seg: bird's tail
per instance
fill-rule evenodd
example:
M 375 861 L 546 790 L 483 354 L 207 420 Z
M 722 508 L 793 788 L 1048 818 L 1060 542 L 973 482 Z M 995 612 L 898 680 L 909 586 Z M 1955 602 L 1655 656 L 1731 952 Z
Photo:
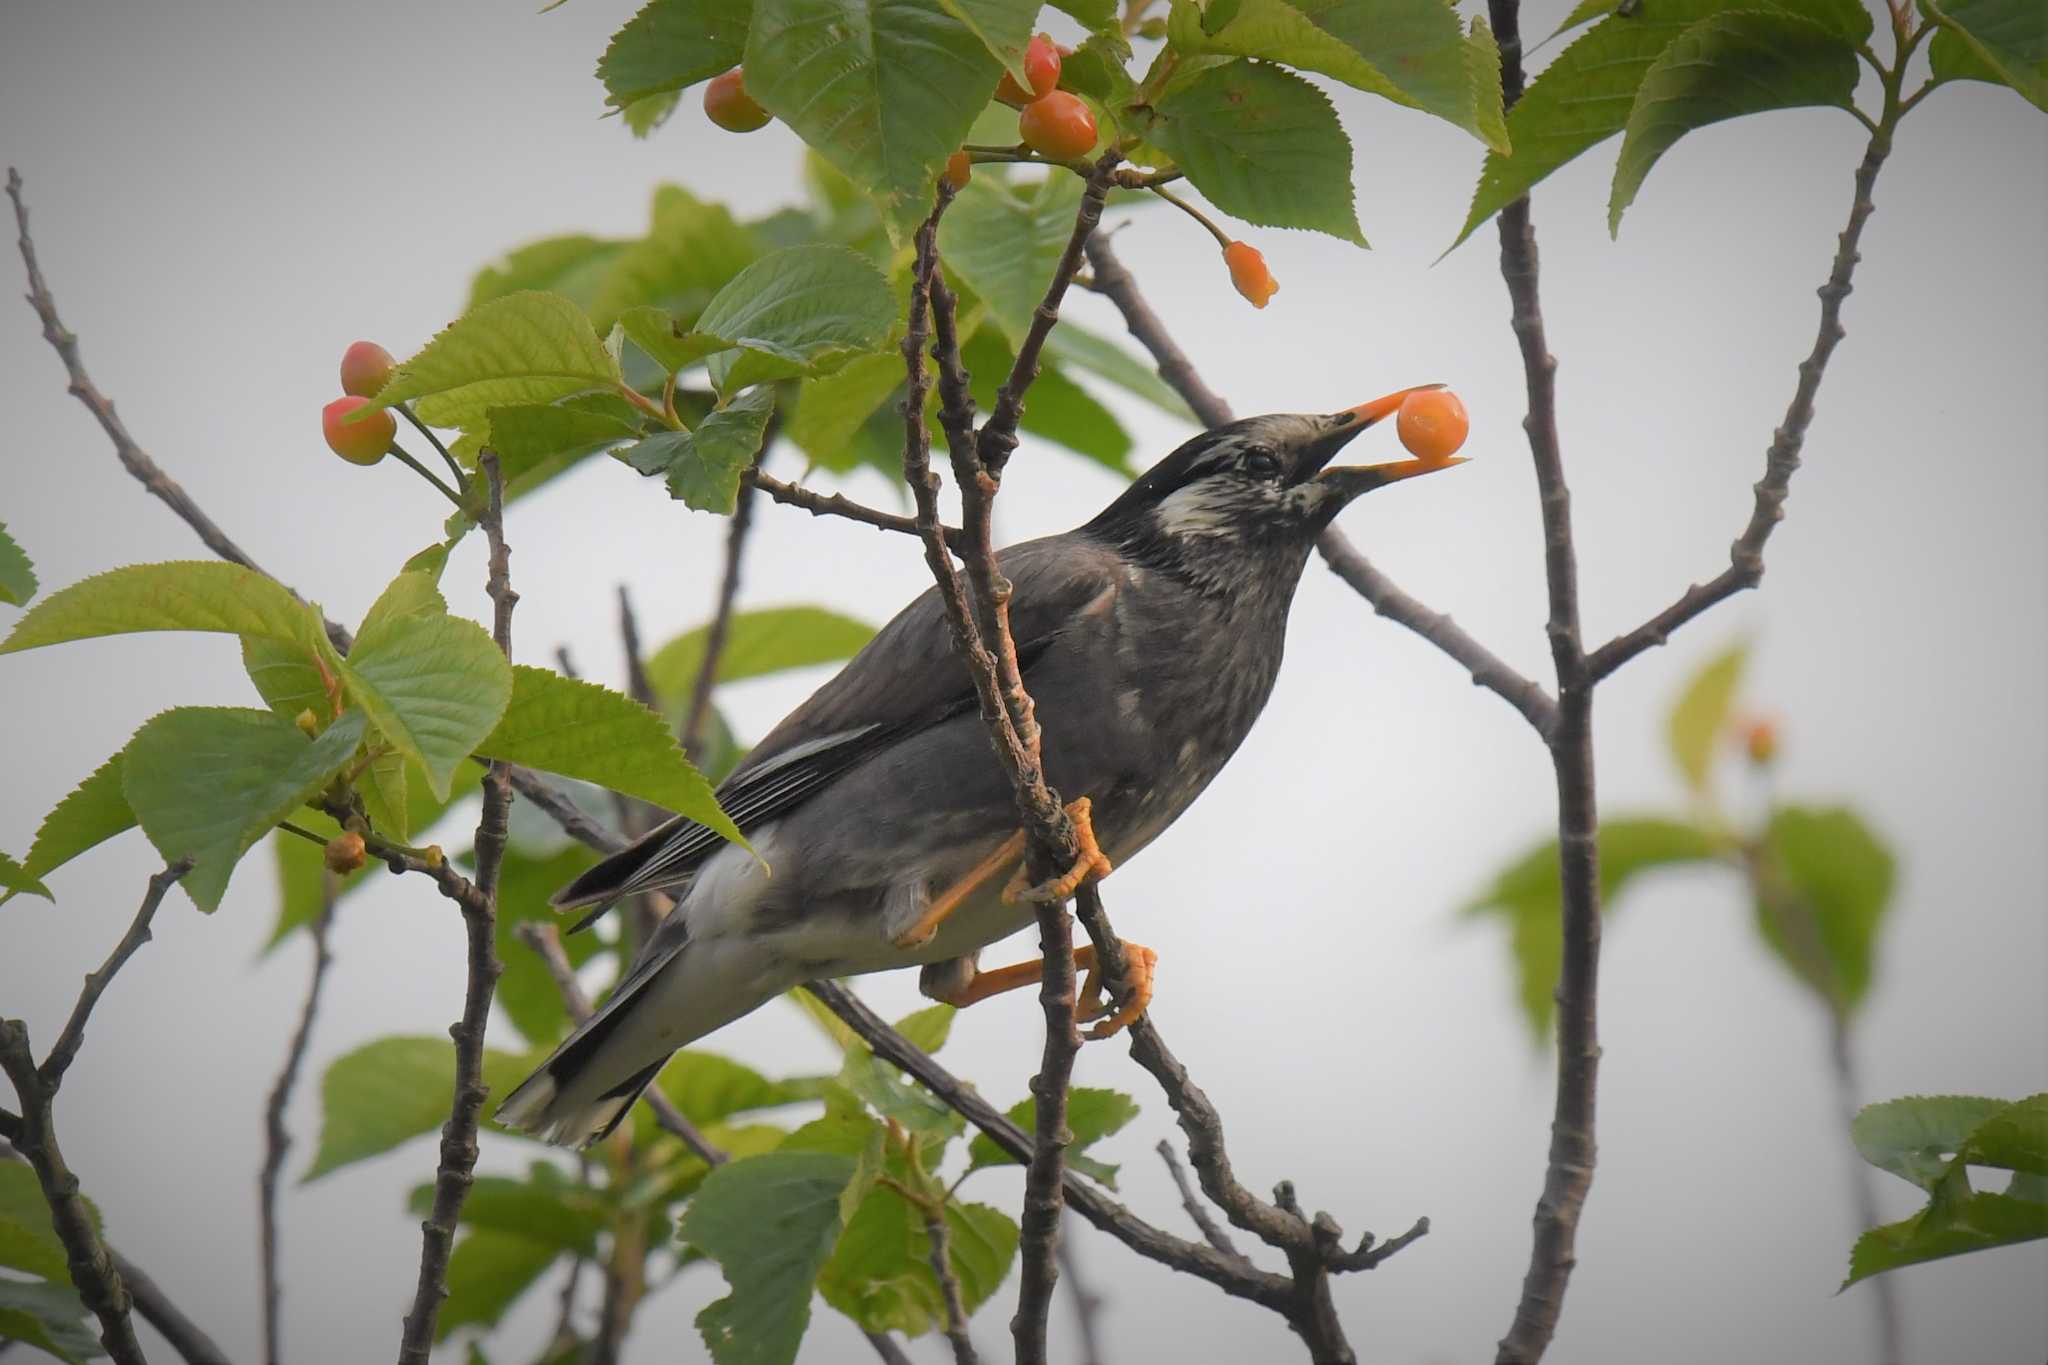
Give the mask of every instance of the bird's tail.
M 768 996 L 749 990 L 737 992 L 717 944 L 683 942 L 660 959 L 640 962 L 610 998 L 505 1099 L 494 1114 L 499 1123 L 558 1145 L 585 1147 L 612 1133 L 676 1049 L 760 1005 Z

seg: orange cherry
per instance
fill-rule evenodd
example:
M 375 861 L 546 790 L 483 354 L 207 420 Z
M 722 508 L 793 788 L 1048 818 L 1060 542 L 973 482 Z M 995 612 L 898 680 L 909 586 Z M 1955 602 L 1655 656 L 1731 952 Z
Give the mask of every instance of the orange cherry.
M 1055 89 L 1032 102 L 1020 113 L 1019 128 L 1022 141 L 1045 158 L 1064 161 L 1085 155 L 1094 149 L 1097 138 L 1096 121 L 1088 106 L 1076 95 Z
M 738 133 L 756 131 L 772 121 L 772 116 L 747 93 L 742 82 L 742 68 L 736 67 L 707 82 L 704 97 L 704 109 L 712 122 L 723 129 Z
M 944 180 L 957 192 L 964 189 L 972 176 L 972 162 L 967 152 L 963 149 L 954 153 L 947 161 L 943 174 Z
M 1264 260 L 1262 253 L 1248 244 L 1233 240 L 1222 252 L 1233 283 L 1240 294 L 1258 308 L 1263 309 L 1279 288 Z
M 352 414 L 369 405 L 369 399 L 358 395 L 349 395 L 331 402 L 323 408 L 322 419 L 323 433 L 327 443 L 334 452 L 354 464 L 368 466 L 378 463 L 396 440 L 396 421 L 389 410 L 379 410 L 357 421 L 347 421 Z
M 1041 33 L 1031 39 L 1023 59 L 1023 65 L 1031 87 L 1029 91 L 1022 87 L 1008 70 L 1004 71 L 995 94 L 996 100 L 1015 107 L 1021 107 L 1054 90 L 1058 85 L 1062 62 L 1061 52 L 1048 35 Z
M 340 379 L 345 395 L 371 398 L 388 383 L 395 368 L 394 358 L 381 346 L 369 341 L 358 341 L 347 347 L 340 364 Z
M 1417 389 L 1402 400 L 1397 419 L 1397 433 L 1402 444 L 1419 460 L 1431 464 L 1447 461 L 1465 442 L 1469 429 L 1469 417 L 1461 400 L 1448 389 Z

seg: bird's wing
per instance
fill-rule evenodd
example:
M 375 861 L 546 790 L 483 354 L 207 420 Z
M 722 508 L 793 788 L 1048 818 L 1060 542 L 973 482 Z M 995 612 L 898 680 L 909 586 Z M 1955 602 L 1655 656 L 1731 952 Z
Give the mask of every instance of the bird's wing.
M 937 590 L 933 587 L 901 611 L 843 669 L 773 729 L 717 791 L 720 803 L 742 830 L 752 829 L 793 810 L 870 756 L 898 740 L 977 706 L 971 684 L 959 665 Z M 1017 545 L 999 554 L 999 565 L 1013 586 L 1009 620 L 1021 667 L 1028 681 L 1032 666 L 1082 612 L 1115 593 L 1125 571 L 1114 551 L 1088 538 L 1070 534 Z M 574 928 L 585 928 L 612 900 L 686 881 L 700 862 L 723 843 L 717 832 L 678 816 L 585 872 L 551 899 L 556 908 L 601 905 Z

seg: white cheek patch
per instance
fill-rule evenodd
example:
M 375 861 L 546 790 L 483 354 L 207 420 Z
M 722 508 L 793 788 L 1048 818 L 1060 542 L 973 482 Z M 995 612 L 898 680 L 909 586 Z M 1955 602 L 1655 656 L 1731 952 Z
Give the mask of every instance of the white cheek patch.
M 1159 527 L 1169 536 L 1212 536 L 1228 533 L 1242 517 L 1243 508 L 1222 497 L 1214 479 L 1202 479 L 1174 491 L 1160 502 L 1155 513 Z

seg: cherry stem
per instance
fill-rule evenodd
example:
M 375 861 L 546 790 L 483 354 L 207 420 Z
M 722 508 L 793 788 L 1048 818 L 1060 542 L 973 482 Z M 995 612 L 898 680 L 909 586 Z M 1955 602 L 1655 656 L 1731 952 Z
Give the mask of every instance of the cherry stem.
M 466 480 L 466 473 L 433 430 L 418 418 L 407 403 L 395 404 L 395 409 L 403 416 L 430 442 L 446 463 L 458 486 Z
M 1227 234 L 1209 217 L 1191 204 L 1168 191 L 1158 184 L 1149 184 L 1145 188 L 1191 217 L 1207 229 L 1215 238 L 1221 247 L 1228 249 L 1235 240 Z
M 627 401 L 646 415 L 653 418 L 669 428 L 679 430 L 683 428 L 679 418 L 675 417 L 629 385 L 621 384 L 618 390 Z
M 290 821 L 280 821 L 276 828 L 282 831 L 299 837 L 325 847 L 329 840 L 325 837 L 311 831 Z
M 460 495 L 394 441 L 390 448 L 389 452 L 431 484 L 454 504 L 459 510 L 465 507 Z

